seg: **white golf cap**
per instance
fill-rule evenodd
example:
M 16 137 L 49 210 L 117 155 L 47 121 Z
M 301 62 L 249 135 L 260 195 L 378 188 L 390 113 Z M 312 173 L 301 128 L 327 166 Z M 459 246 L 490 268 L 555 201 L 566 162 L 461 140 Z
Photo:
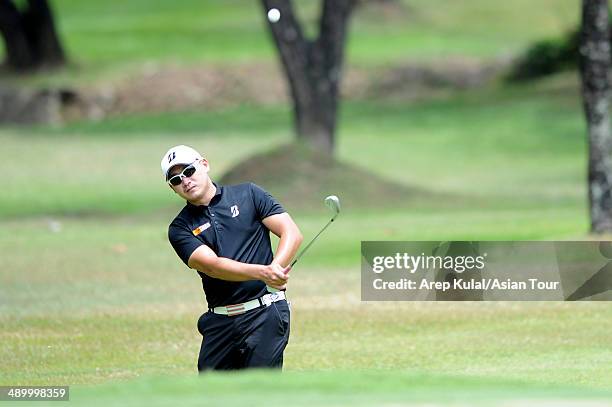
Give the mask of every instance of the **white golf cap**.
M 188 165 L 194 162 L 203 158 L 196 150 L 188 146 L 183 145 L 179 145 L 169 149 L 162 158 L 161 163 L 161 169 L 167 181 L 168 177 L 168 173 L 171 168 L 176 165 Z

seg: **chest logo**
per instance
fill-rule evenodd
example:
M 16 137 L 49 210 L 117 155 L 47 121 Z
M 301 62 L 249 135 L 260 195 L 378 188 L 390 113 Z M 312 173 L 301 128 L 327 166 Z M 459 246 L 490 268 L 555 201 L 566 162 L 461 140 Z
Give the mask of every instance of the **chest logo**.
M 231 210 L 232 218 L 234 218 L 238 216 L 239 214 L 239 209 L 237 205 L 233 205 L 230 209 Z
M 207 229 L 210 228 L 211 224 L 208 222 L 206 222 L 206 223 L 200 226 L 193 230 L 192 231 L 193 235 L 196 236 L 197 236 Z

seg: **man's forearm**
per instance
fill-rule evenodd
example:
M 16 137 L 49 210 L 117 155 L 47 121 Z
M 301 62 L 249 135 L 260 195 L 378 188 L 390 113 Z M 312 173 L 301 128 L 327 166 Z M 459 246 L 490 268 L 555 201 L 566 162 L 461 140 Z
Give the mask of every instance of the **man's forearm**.
M 291 230 L 281 235 L 281 236 L 274 258 L 273 262 L 279 264 L 284 267 L 288 266 L 295 255 L 303 239 L 302 235 L 296 227 L 296 230 Z
M 197 270 L 213 278 L 228 281 L 238 282 L 254 280 L 258 280 L 262 281 L 267 285 L 276 288 L 282 287 L 286 284 L 288 277 L 285 273 L 277 269 L 272 265 L 250 264 L 237 261 L 227 258 L 219 257 L 209 248 L 205 245 L 202 245 L 193 252 L 188 261 L 189 267 Z
M 217 257 L 205 262 L 196 262 L 194 265 L 196 269 L 210 276 L 211 277 L 223 280 L 237 282 L 262 279 L 263 265 L 242 263 L 228 258 L 221 257 Z

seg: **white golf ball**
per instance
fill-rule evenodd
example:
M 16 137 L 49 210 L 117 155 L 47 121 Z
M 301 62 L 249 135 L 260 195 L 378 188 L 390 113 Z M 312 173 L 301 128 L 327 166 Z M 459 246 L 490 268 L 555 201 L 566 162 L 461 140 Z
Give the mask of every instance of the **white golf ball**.
M 280 12 L 278 9 L 274 8 L 273 8 L 269 10 L 267 14 L 268 19 L 271 23 L 275 23 L 279 21 L 280 17 Z

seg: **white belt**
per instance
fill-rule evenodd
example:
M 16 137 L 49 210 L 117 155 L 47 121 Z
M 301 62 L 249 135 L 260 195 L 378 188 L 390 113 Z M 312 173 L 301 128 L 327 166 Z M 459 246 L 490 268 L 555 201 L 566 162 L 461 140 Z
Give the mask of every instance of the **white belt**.
M 280 291 L 266 294 L 261 297 L 242 303 L 224 306 L 221 306 L 210 309 L 213 313 L 222 315 L 233 316 L 242 314 L 248 311 L 265 305 L 266 307 L 272 304 L 272 303 L 286 299 L 284 291 Z

